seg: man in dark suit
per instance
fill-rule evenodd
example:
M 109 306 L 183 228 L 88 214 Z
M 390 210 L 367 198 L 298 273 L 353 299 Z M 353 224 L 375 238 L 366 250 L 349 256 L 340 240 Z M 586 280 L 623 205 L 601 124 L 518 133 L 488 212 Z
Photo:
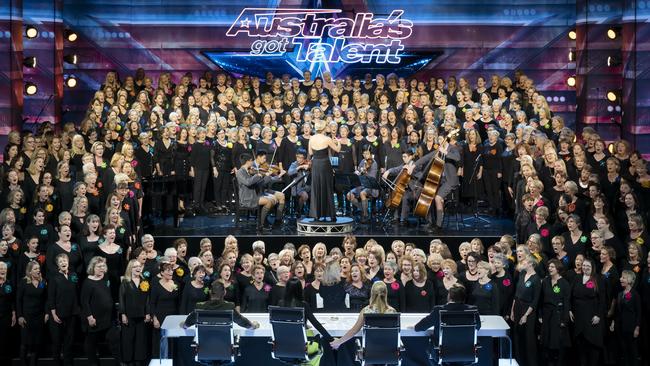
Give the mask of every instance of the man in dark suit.
M 477 330 L 481 328 L 481 323 L 479 313 L 477 307 L 465 304 L 466 295 L 464 286 L 455 285 L 448 290 L 448 304 L 435 306 L 431 313 L 417 323 L 413 328 L 417 331 L 424 331 L 434 326 L 434 339 L 438 339 L 439 334 L 440 310 L 457 311 L 473 311 Z
M 235 308 L 235 304 L 224 300 L 225 290 L 224 286 L 221 282 L 215 281 L 212 284 L 210 300 L 203 302 L 197 303 L 196 308 L 198 310 L 233 310 L 233 321 L 242 327 L 249 329 L 255 329 L 259 328 L 259 323 L 255 321 L 251 321 L 239 313 Z M 196 324 L 196 311 L 191 312 L 183 323 L 183 327 L 187 328 Z

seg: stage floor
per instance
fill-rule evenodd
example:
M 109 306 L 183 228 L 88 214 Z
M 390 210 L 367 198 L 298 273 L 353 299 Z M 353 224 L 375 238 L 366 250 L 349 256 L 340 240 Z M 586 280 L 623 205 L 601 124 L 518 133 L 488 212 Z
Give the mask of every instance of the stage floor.
M 373 222 L 369 224 L 361 224 L 357 222 L 352 233 L 359 236 L 396 237 L 404 236 L 411 237 L 496 237 L 506 234 L 514 235 L 514 223 L 512 219 L 506 218 L 499 218 L 482 215 L 479 217 L 486 222 L 477 220 L 471 214 L 465 214 L 457 221 L 453 218 L 445 222 L 441 231 L 433 234 L 428 232 L 424 224 L 420 225 L 412 218 L 408 225 L 403 226 L 398 224 L 385 225 L 380 222 Z M 205 216 L 185 217 L 178 228 L 173 226 L 173 220 L 169 218 L 163 221 L 157 219 L 152 229 L 144 231 L 157 236 L 223 236 L 227 235 L 244 236 L 256 236 L 256 222 L 255 217 L 243 218 L 237 227 L 234 222 L 234 215 L 221 215 L 213 217 Z M 273 228 L 270 233 L 265 233 L 264 236 L 302 236 L 297 231 L 296 219 L 292 218 L 285 218 L 285 225 L 281 228 Z

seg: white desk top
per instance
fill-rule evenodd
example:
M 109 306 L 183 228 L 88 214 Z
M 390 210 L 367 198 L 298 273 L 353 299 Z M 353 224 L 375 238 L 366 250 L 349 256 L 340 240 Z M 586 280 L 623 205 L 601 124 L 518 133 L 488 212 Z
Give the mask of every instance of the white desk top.
M 315 313 L 316 318 L 320 321 L 324 328 L 328 330 L 333 337 L 339 337 L 343 335 L 353 326 L 357 319 L 358 314 L 348 313 L 342 313 L 338 314 L 330 313 Z M 253 330 L 245 329 L 234 323 L 234 334 L 244 337 L 271 337 L 271 329 L 268 313 L 245 313 L 244 316 L 250 320 L 260 322 L 260 328 Z M 478 337 L 506 337 L 509 326 L 501 316 L 481 316 L 481 328 L 478 332 Z M 180 325 L 186 319 L 186 315 L 172 315 L 166 317 L 161 327 L 163 335 L 170 338 L 187 336 L 192 337 L 196 334 L 193 327 L 183 329 Z M 429 336 L 431 331 L 421 332 L 416 332 L 413 328 L 414 325 L 428 314 L 412 313 L 401 313 L 401 336 L 405 337 L 422 336 Z

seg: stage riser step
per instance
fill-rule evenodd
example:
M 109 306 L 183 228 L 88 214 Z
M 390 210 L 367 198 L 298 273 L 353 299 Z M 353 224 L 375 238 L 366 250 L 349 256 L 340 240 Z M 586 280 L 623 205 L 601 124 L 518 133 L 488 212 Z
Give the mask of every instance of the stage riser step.
M 52 358 L 38 358 L 36 364 L 39 366 L 57 366 L 57 365 Z M 100 366 L 113 366 L 117 365 L 116 359 L 110 358 L 100 358 Z M 73 366 L 89 366 L 87 358 L 73 358 Z M 22 366 L 21 360 L 15 357 L 12 361 L 12 366 Z

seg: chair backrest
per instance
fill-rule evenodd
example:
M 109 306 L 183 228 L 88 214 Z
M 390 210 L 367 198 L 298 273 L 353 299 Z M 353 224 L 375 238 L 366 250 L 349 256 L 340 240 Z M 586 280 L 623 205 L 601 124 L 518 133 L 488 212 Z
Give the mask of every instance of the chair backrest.
M 400 313 L 391 313 L 389 314 L 364 314 L 363 337 L 362 341 L 363 355 L 363 360 L 365 364 L 398 364 L 400 357 Z
M 440 364 L 445 363 L 478 363 L 477 342 L 476 316 L 477 310 L 463 311 L 454 311 L 440 310 L 440 320 L 437 343 L 439 347 L 439 352 L 438 359 Z
M 308 359 L 306 347 L 307 343 L 307 338 L 305 330 L 305 316 L 303 308 L 269 306 L 269 317 L 272 329 L 272 339 L 273 345 L 272 356 L 274 359 L 287 360 L 302 360 L 307 361 Z
M 196 361 L 202 363 L 206 363 L 224 361 L 235 362 L 233 328 L 233 314 L 232 310 L 196 310 L 197 322 L 197 335 L 196 339 L 198 346 Z

